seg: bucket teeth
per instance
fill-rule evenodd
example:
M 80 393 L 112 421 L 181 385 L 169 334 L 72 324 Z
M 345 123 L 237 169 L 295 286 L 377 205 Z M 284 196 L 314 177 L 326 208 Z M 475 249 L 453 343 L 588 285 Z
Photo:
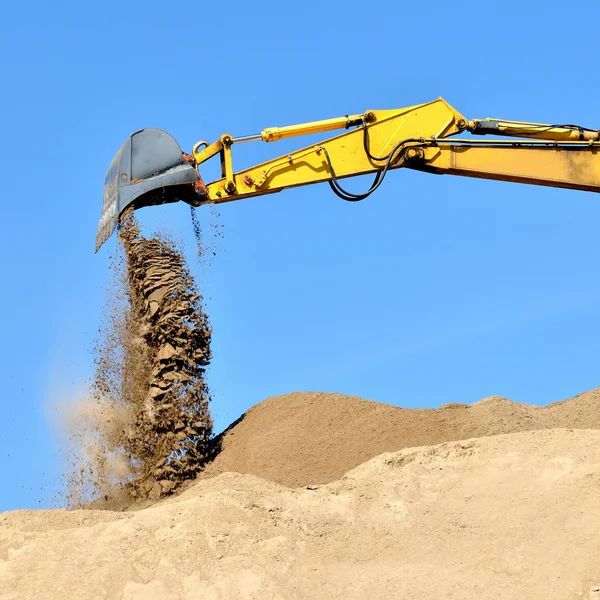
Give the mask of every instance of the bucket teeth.
M 117 223 L 117 218 L 113 215 L 106 214 L 102 216 L 97 232 L 95 244 L 95 252 L 97 252 L 102 245 L 110 238 L 116 227 Z

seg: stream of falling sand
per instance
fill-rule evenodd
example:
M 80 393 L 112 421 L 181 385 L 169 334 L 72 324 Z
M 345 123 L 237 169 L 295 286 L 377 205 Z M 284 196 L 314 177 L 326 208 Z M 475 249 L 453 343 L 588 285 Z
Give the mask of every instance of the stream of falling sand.
M 87 426 L 78 433 L 80 450 L 85 445 L 85 459 L 71 475 L 69 495 L 73 498 L 73 488 L 88 486 L 84 494 L 81 489 L 74 495 L 87 500 L 123 487 L 133 499 L 157 499 L 173 491 L 185 481 L 194 478 L 208 460 L 212 424 L 209 410 L 210 394 L 205 378 L 205 370 L 211 359 L 211 329 L 198 291 L 182 254 L 168 237 L 160 235 L 145 239 L 141 234 L 132 209 L 122 215 L 119 227 L 119 238 L 125 253 L 125 276 L 121 278 L 125 299 L 105 321 L 96 352 L 96 371 L 92 389 L 93 411 L 87 411 Z

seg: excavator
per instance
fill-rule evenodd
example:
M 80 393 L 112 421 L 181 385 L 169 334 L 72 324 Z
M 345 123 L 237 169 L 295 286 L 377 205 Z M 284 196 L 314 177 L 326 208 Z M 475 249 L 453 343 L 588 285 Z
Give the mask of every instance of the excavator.
M 545 124 L 488 118 L 468 120 L 442 98 L 430 102 L 394 110 L 372 110 L 359 114 L 289 126 L 268 128 L 255 135 L 234 137 L 226 132 L 216 142 L 199 141 L 193 146 L 191 154 L 184 153 L 173 137 L 161 129 L 149 128 L 138 131 L 129 137 L 115 156 L 106 174 L 102 213 L 96 237 L 95 252 L 112 235 L 124 210 L 131 206 L 136 210 L 147 206 L 183 201 L 195 207 L 205 204 L 217 204 L 278 192 L 288 188 L 324 182 L 328 182 L 335 194 L 347 201 L 361 201 L 377 190 L 390 170 L 408 168 L 436 174 L 447 174 L 598 192 L 600 188 L 600 131 L 571 124 Z M 347 130 L 341 134 L 238 172 L 233 167 L 233 148 L 238 144 L 260 141 L 267 142 L 336 130 Z M 374 173 L 373 183 L 362 193 L 349 192 L 340 182 L 344 178 Z M 218 154 L 221 165 L 221 178 L 205 185 L 200 174 L 200 166 Z M 469 138 L 455 136 L 470 133 Z

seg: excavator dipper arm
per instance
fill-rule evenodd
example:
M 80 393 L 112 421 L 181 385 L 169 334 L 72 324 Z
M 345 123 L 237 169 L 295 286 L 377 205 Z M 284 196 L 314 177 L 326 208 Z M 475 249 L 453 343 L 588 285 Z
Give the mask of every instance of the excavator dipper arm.
M 396 110 L 369 111 L 365 113 L 287 127 L 266 129 L 257 135 L 238 138 L 225 134 L 214 143 L 200 142 L 193 147 L 192 155 L 183 154 L 173 138 L 161 130 L 147 128 L 131 136 L 113 160 L 106 179 L 103 212 L 96 240 L 96 250 L 110 237 L 123 210 L 131 204 L 136 208 L 181 200 L 195 206 L 211 203 L 221 203 L 278 192 L 284 189 L 327 181 L 337 195 L 348 201 L 362 200 L 375 191 L 390 170 L 403 167 L 439 174 L 447 174 L 600 192 L 600 144 L 598 131 L 573 125 L 553 125 L 492 119 L 469 121 L 441 98 L 431 102 Z M 273 142 L 277 140 L 345 128 L 345 133 L 238 172 L 233 168 L 233 149 L 236 144 L 256 141 Z M 374 173 L 373 184 L 362 194 L 348 192 L 339 181 L 345 178 Z M 218 155 L 221 162 L 221 178 L 205 185 L 200 176 L 201 164 Z M 472 133 L 473 137 L 463 139 L 454 137 L 463 132 Z M 495 135 L 496 139 L 480 139 L 484 135 Z

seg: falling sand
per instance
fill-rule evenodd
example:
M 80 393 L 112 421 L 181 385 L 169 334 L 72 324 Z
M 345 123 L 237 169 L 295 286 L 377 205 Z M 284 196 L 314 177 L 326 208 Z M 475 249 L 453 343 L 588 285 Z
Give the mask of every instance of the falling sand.
M 182 254 L 168 237 L 159 235 L 149 239 L 142 236 L 132 210 L 122 216 L 118 232 L 125 258 L 121 271 L 117 260 L 109 297 L 109 306 L 96 350 L 96 373 L 92 388 L 92 398 L 80 405 L 72 430 L 79 448 L 79 455 L 69 481 L 71 504 L 75 505 L 118 490 L 131 498 L 156 499 L 175 490 L 182 482 L 194 478 L 207 460 L 212 424 L 209 412 L 210 393 L 205 380 L 205 370 L 210 361 L 211 330 L 192 276 L 187 268 Z

